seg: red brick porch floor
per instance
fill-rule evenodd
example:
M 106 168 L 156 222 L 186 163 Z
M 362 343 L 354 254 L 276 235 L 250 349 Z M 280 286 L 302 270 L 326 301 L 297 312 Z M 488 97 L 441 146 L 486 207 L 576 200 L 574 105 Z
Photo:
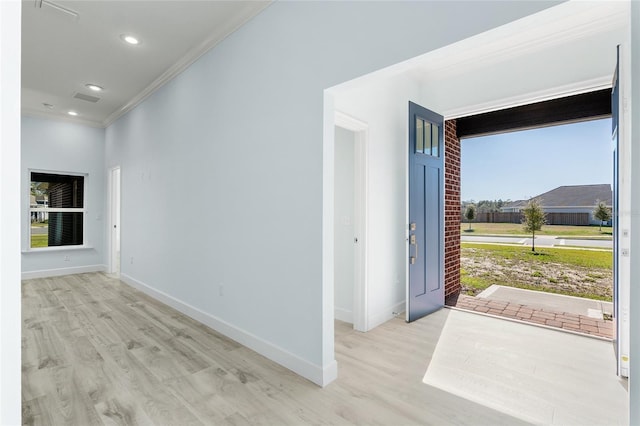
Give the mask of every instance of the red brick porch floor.
M 613 338 L 613 321 L 607 321 L 587 316 L 570 313 L 553 311 L 529 307 L 525 305 L 515 303 L 463 295 L 459 295 L 456 300 L 448 300 L 447 305 L 461 309 L 531 323 L 599 337 L 609 339 Z

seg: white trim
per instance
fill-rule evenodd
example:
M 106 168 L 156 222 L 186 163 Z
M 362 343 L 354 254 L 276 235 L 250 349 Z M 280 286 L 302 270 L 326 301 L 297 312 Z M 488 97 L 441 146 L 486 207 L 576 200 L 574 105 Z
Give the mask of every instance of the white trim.
M 368 125 L 367 123 L 349 115 L 340 111 L 336 110 L 334 114 L 334 122 L 335 126 L 341 127 L 355 132 L 359 131 L 368 130 Z
M 353 322 L 354 316 L 353 311 L 341 308 L 335 307 L 334 309 L 334 313 L 335 319 L 341 321 L 353 324 Z
M 368 191 L 369 186 L 368 165 L 368 123 L 336 110 L 333 117 L 335 126 L 355 132 L 354 155 L 355 160 L 354 167 L 355 180 L 354 185 L 355 194 L 354 205 L 354 231 L 358 241 L 354 246 L 355 273 L 354 286 L 354 303 L 351 322 L 356 330 L 365 332 L 371 329 L 368 325 L 368 254 L 369 250 L 368 201 L 369 196 Z
M 68 212 L 72 213 L 74 212 L 85 213 L 86 208 L 61 208 L 39 207 L 31 207 L 30 210 L 32 212 Z
M 53 174 L 65 176 L 79 176 L 86 177 L 90 174 L 87 172 L 75 172 L 55 170 L 48 169 L 32 168 L 28 168 L 29 176 L 29 181 L 30 181 L 32 172 L 38 173 L 49 174 Z
M 617 320 L 619 327 L 616 341 L 618 356 L 618 375 L 629 378 L 631 344 L 630 304 L 632 275 L 634 256 L 632 249 L 634 242 L 633 236 L 638 234 L 634 227 L 634 223 L 639 212 L 634 211 L 634 198 L 633 185 L 638 181 L 634 179 L 634 173 L 638 174 L 633 170 L 634 150 L 638 147 L 633 144 L 638 141 L 632 133 L 632 119 L 630 103 L 632 85 L 631 52 L 631 43 L 621 43 L 619 50 L 620 54 L 619 73 L 619 123 L 618 127 L 619 143 L 619 219 L 617 232 L 619 236 L 618 252 L 613 255 L 618 257 L 618 316 Z M 630 254 L 624 256 L 624 251 Z
M 326 89 L 323 95 L 324 102 L 323 110 L 322 179 L 322 298 L 322 320 L 321 324 L 322 330 L 322 366 L 328 366 L 335 363 L 335 315 L 334 308 L 335 302 L 334 297 L 334 213 L 334 184 L 335 128 L 334 99 L 332 94 Z M 335 372 L 337 373 L 337 366 Z
M 404 313 L 405 313 L 406 302 L 404 300 L 393 305 L 387 307 L 377 312 L 372 314 L 369 318 L 370 329 L 372 329 Z
M 65 251 L 88 250 L 92 250 L 96 247 L 89 245 L 68 245 L 64 246 L 56 246 L 33 248 L 28 248 L 20 252 L 26 254 L 38 253 L 59 252 Z
M 159 301 L 208 326 L 220 333 L 251 349 L 320 386 L 324 386 L 337 377 L 337 366 L 335 360 L 324 368 L 320 366 L 313 364 L 286 350 L 251 333 L 188 304 L 132 277 L 123 273 L 120 279 L 125 283 L 137 289 Z
M 98 272 L 102 272 L 106 271 L 106 265 L 86 265 L 88 266 L 83 266 L 64 268 L 44 270 L 30 271 L 26 271 L 22 272 L 22 279 L 24 280 L 28 279 L 43 278 L 48 277 L 69 275 L 85 273 Z
M 324 387 L 333 381 L 338 377 L 338 369 L 337 362 L 334 360 L 327 365 L 323 369 L 322 385 L 320 385 Z
M 355 192 L 354 214 L 355 218 L 355 229 L 358 239 L 358 243 L 354 245 L 355 255 L 354 315 L 354 329 L 365 332 L 370 330 L 368 320 L 369 269 L 369 263 L 368 259 L 371 236 L 369 232 L 368 214 L 369 186 L 369 176 L 368 155 L 369 151 L 368 136 L 368 125 L 356 132 L 354 151 L 355 164 L 354 168 L 355 180 L 354 184 Z

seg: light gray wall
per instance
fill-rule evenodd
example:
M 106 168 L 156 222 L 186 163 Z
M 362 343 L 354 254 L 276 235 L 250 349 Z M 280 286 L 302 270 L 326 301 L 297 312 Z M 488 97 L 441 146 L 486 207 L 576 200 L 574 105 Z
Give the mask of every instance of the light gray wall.
M 103 268 L 105 263 L 105 191 L 104 146 L 105 130 L 66 122 L 23 116 L 22 120 L 21 163 L 21 214 L 22 270 L 23 276 L 37 275 L 52 275 L 64 273 L 73 273 L 90 269 Z M 85 243 L 93 248 L 78 250 L 65 250 L 24 252 L 30 246 L 29 237 L 30 169 L 67 173 L 87 174 L 85 201 L 86 214 L 84 232 Z
M 322 190 L 323 90 L 338 83 L 415 56 L 548 7 L 552 3 L 516 2 L 276 2 L 124 117 L 107 129 L 107 166 L 122 165 L 122 273 L 204 313 L 225 322 L 321 370 L 334 361 L 322 357 Z
M 632 257 L 630 280 L 630 377 L 629 381 L 630 425 L 640 425 L 640 367 L 640 264 L 637 260 L 640 255 L 640 192 L 637 188 L 640 188 L 640 82 L 638 78 L 640 74 L 640 2 L 632 1 L 631 6 L 631 67 L 632 84 L 631 91 L 631 111 L 632 167 L 631 186 L 636 189 L 632 191 L 631 209 L 632 213 L 631 218 L 630 252 Z
M 335 290 L 334 299 L 334 308 L 336 312 L 336 318 L 353 324 L 354 287 L 355 272 L 354 265 L 354 198 L 355 194 L 354 181 L 354 156 L 355 136 L 354 132 L 336 126 L 335 137 L 335 167 L 334 218 L 335 228 L 334 232 L 335 256 L 334 286 Z

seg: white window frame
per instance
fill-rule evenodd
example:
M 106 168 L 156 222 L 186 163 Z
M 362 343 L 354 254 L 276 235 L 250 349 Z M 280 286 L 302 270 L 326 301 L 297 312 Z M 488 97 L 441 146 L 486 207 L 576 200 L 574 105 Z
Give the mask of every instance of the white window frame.
M 29 192 L 28 201 L 29 199 L 28 220 L 27 219 L 28 232 L 27 251 L 31 252 L 73 250 L 91 248 L 87 244 L 86 234 L 87 224 L 87 190 L 89 177 L 88 173 L 72 172 L 55 171 L 39 169 L 28 169 L 29 186 L 28 188 Z M 31 208 L 31 193 L 30 191 L 33 173 L 53 174 L 57 175 L 66 176 L 83 177 L 83 208 L 60 208 L 40 207 Z M 32 236 L 31 217 L 33 212 L 39 212 L 50 213 L 61 212 L 74 213 L 72 212 L 82 213 L 82 230 L 83 240 L 81 244 L 68 245 L 45 247 L 31 247 L 31 240 Z

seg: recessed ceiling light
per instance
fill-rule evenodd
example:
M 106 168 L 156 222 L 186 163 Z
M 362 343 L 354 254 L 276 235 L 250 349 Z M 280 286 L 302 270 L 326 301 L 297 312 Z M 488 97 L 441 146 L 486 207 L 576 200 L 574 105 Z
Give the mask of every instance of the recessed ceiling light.
M 54 105 L 52 104 L 47 103 L 43 103 L 43 106 L 49 109 L 53 109 L 54 107 Z
M 140 44 L 140 40 L 134 36 L 127 34 L 122 34 L 120 37 L 121 39 L 127 43 L 132 45 L 136 45 Z
M 94 84 L 87 84 L 84 86 L 88 88 L 91 90 L 96 92 L 100 92 L 100 91 L 104 90 L 102 87 Z
M 67 114 L 72 116 L 76 116 L 79 114 L 75 111 L 68 111 Z

